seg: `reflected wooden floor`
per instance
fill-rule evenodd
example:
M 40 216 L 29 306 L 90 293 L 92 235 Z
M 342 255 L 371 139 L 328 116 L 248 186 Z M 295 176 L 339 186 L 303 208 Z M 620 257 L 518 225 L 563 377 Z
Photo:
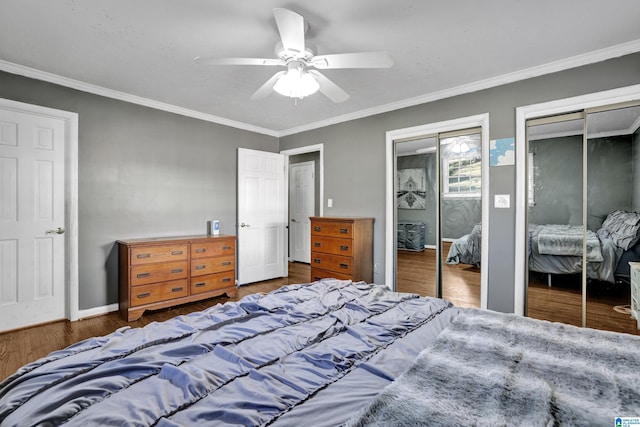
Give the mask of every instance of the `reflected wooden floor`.
M 289 263 L 289 277 L 275 279 L 239 287 L 236 297 L 231 298 L 224 296 L 216 297 L 167 309 L 146 312 L 139 320 L 128 322 L 116 312 L 72 322 L 65 320 L 4 333 L 0 333 L 0 380 L 6 378 L 22 366 L 47 355 L 53 351 L 62 349 L 74 343 L 93 337 L 106 335 L 124 326 L 141 327 L 153 322 L 160 322 L 181 315 L 203 310 L 215 305 L 231 301 L 236 301 L 249 294 L 264 292 L 268 292 L 288 284 L 309 283 L 310 269 L 309 264 L 295 263 Z
M 580 282 L 575 277 L 567 275 L 553 275 L 552 288 L 547 285 L 547 275 L 532 273 L 528 294 L 528 315 L 534 318 L 582 326 Z M 594 282 L 588 285 L 587 304 L 587 326 L 592 328 L 640 335 L 636 322 L 630 315 L 615 311 L 613 307 L 630 304 L 630 289 L 629 285 Z M 415 293 L 425 296 L 436 296 L 435 286 L 436 266 L 435 259 L 436 251 L 431 248 L 421 252 L 398 251 L 397 262 L 397 291 Z M 465 264 L 451 265 L 444 264 L 443 269 L 443 297 L 459 307 L 480 307 L 480 269 Z M 445 245 L 444 254 L 448 253 L 449 245 Z
M 565 323 L 577 326 L 582 326 L 582 311 L 581 280 L 579 276 L 573 275 L 553 275 L 551 288 L 547 283 L 547 274 L 531 273 L 528 291 L 528 315 L 534 318 Z M 587 326 L 592 328 L 640 335 L 636 322 L 630 315 L 616 311 L 613 307 L 628 305 L 630 301 L 630 286 L 625 284 L 614 284 L 594 281 L 587 284 L 587 310 L 586 314 Z
M 426 249 L 423 251 L 417 252 L 402 250 L 398 251 L 397 258 L 397 268 L 396 279 L 398 291 L 416 293 L 422 296 L 436 296 L 436 249 Z M 460 307 L 480 307 L 480 269 L 466 264 L 450 265 L 445 263 L 442 270 L 443 278 L 443 298 Z M 443 248 L 445 257 L 449 250 L 450 242 L 444 242 Z

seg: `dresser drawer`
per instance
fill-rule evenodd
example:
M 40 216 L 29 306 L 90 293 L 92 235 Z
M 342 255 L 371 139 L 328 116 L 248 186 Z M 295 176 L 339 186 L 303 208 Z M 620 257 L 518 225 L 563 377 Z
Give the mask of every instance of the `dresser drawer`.
M 171 262 L 155 264 L 147 264 L 132 266 L 130 270 L 130 280 L 131 286 L 137 286 L 157 282 L 169 281 L 188 277 L 188 261 L 174 261 L 176 262 Z
M 235 270 L 235 256 L 221 256 L 223 257 L 205 258 L 191 261 L 191 267 L 190 271 L 192 276 L 198 276 L 226 271 Z
M 188 256 L 188 245 L 184 244 L 185 245 L 163 245 L 149 246 L 135 247 L 131 249 L 131 265 L 137 265 L 161 262 L 166 262 L 183 260 L 187 260 Z
M 342 274 L 330 271 L 320 269 L 312 268 L 311 271 L 311 281 L 316 281 L 325 278 L 333 278 L 341 280 L 348 280 L 352 279 L 350 275 Z
M 186 279 L 157 283 L 148 285 L 144 285 L 131 288 L 131 292 L 130 305 L 133 307 L 161 301 L 169 300 L 181 297 L 186 297 L 188 294 L 188 287 Z
M 350 239 L 344 239 L 332 237 L 327 237 L 312 235 L 311 238 L 311 250 L 317 252 L 341 255 L 349 257 L 353 255 L 353 241 Z
M 311 267 L 325 270 L 334 271 L 341 274 L 352 275 L 352 258 L 334 255 L 312 252 L 311 257 Z
M 349 223 L 329 221 L 315 220 L 311 227 L 311 234 L 314 235 L 330 236 L 334 237 L 351 238 L 353 235 L 353 224 Z
M 198 259 L 208 257 L 227 255 L 228 256 L 235 256 L 235 242 L 232 240 L 225 240 L 217 242 L 202 242 L 192 243 L 191 248 L 191 259 Z
M 235 271 L 228 271 L 225 272 L 202 276 L 193 279 L 191 285 L 191 294 L 196 294 L 208 292 L 218 289 L 228 288 L 235 285 Z

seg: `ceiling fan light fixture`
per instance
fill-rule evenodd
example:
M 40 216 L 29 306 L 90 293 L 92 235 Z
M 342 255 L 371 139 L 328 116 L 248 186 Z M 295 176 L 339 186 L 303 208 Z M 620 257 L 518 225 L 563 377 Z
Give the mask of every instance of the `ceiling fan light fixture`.
M 276 92 L 284 96 L 301 99 L 314 93 L 319 90 L 319 84 L 316 79 L 303 68 L 302 64 L 296 63 L 290 63 L 287 72 L 281 76 L 275 84 L 273 88 Z

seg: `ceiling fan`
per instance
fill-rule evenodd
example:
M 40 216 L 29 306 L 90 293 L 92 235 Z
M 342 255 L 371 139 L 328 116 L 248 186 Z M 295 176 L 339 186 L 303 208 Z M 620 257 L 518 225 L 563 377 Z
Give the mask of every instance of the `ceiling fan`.
M 372 68 L 390 68 L 393 64 L 393 59 L 385 52 L 367 52 L 321 55 L 316 55 L 317 51 L 314 45 L 305 41 L 305 35 L 308 25 L 301 14 L 283 8 L 275 8 L 273 12 L 281 40 L 276 46 L 275 51 L 277 58 L 249 58 L 237 57 L 229 58 L 197 57 L 193 61 L 206 64 L 223 65 L 249 65 L 282 66 L 287 68 L 276 73 L 252 95 L 251 100 L 263 98 L 274 91 L 286 96 L 301 99 L 314 93 L 318 90 L 334 102 L 339 103 L 345 101 L 350 97 L 345 91 L 317 70 L 318 69 Z

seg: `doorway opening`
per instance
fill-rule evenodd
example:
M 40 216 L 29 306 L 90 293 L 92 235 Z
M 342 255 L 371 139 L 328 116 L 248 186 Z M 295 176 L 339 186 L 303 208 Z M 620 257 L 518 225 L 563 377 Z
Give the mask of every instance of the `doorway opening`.
M 323 197 L 324 189 L 323 170 L 323 144 L 314 145 L 280 151 L 287 156 L 288 164 L 288 180 L 289 208 L 288 219 L 289 245 L 288 258 L 290 262 L 301 262 L 306 264 L 310 263 L 310 216 L 323 216 Z

